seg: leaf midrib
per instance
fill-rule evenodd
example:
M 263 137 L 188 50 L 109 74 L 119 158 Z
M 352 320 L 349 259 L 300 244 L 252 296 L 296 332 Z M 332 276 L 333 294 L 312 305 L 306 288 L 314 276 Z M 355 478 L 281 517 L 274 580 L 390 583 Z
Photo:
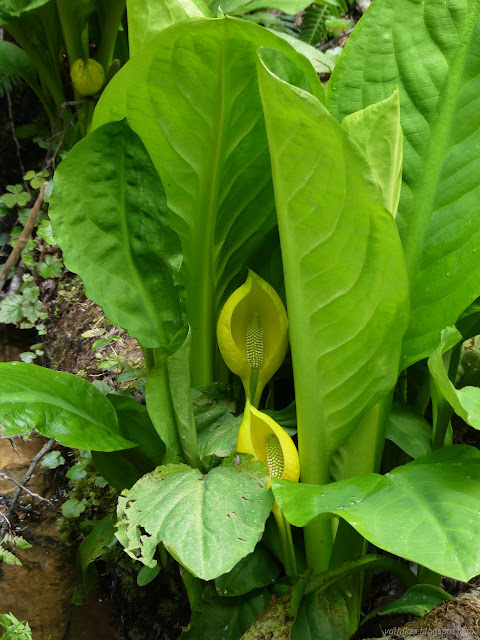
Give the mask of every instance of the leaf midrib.
M 424 243 L 426 233 L 432 217 L 433 206 L 445 159 L 454 118 L 459 86 L 463 80 L 463 70 L 466 57 L 469 51 L 472 34 L 478 17 L 478 8 L 479 0 L 476 0 L 474 5 L 470 9 L 470 14 L 465 21 L 465 28 L 455 58 L 447 67 L 447 86 L 443 99 L 440 91 L 438 116 L 430 127 L 431 139 L 423 164 L 425 170 L 424 179 L 418 193 L 415 206 L 411 214 L 404 243 L 405 257 L 411 291 L 414 286 L 418 262 Z M 426 24 L 425 29 L 429 31 Z
M 198 347 L 194 343 L 192 351 L 192 386 L 210 383 L 213 378 L 212 363 L 214 351 L 214 316 L 216 312 L 214 298 L 216 282 L 214 268 L 216 257 L 214 239 L 218 209 L 219 190 L 221 173 L 220 160 L 222 154 L 226 115 L 225 76 L 225 38 L 220 39 L 219 85 L 217 104 L 218 114 L 216 132 L 216 138 L 213 142 L 209 156 L 208 167 L 212 168 L 211 174 L 199 206 L 200 213 L 192 216 L 192 228 L 198 227 L 198 232 L 192 232 L 191 237 L 199 243 L 190 245 L 192 257 L 188 266 L 189 272 L 187 305 L 189 309 L 188 315 L 190 323 L 197 330 L 192 337 L 193 342 L 201 343 Z M 198 242 L 203 234 L 204 242 Z M 226 20 L 223 28 L 226 29 Z

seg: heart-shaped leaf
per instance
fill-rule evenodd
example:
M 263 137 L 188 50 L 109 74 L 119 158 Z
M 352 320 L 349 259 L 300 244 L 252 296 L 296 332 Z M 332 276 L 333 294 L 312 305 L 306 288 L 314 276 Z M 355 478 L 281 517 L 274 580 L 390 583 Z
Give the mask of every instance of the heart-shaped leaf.
M 478 552 L 480 541 L 480 451 L 465 444 L 445 447 L 400 467 L 385 475 L 369 474 L 322 486 L 304 485 L 278 480 L 273 481 L 274 494 L 286 518 L 295 526 L 303 526 L 318 516 L 328 517 L 336 515 L 344 519 L 364 537 L 377 546 L 389 552 L 421 564 L 438 573 L 461 580 L 468 580 L 480 572 L 480 559 Z
M 238 465 L 232 457 L 205 475 L 196 469 L 181 464 L 164 466 L 140 479 L 125 496 L 120 498 L 118 511 L 119 529 L 117 536 L 128 554 L 149 566 L 155 566 L 156 561 L 153 557 L 157 546 L 161 541 L 172 555 L 193 574 L 205 580 L 213 579 L 229 571 L 245 556 L 253 551 L 263 532 L 266 520 L 272 508 L 273 496 L 266 488 L 268 479 L 266 470 L 262 463 L 251 461 L 245 455 Z

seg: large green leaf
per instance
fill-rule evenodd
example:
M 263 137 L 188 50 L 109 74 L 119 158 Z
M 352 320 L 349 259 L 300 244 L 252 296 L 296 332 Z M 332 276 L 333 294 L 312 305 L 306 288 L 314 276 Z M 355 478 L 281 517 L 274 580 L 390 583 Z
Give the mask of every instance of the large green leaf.
M 385 475 L 369 474 L 322 486 L 302 485 L 280 480 L 273 481 L 274 495 L 287 519 L 296 526 L 303 526 L 317 517 L 329 517 L 333 514 L 343 518 L 364 537 L 378 547 L 424 566 L 440 574 L 462 580 L 468 580 L 480 572 L 480 558 L 478 552 L 480 541 L 480 451 L 464 444 L 445 447 L 400 467 Z
M 255 68 L 257 47 L 266 46 L 281 49 L 301 66 L 314 92 L 322 92 L 321 85 L 310 63 L 281 39 L 257 25 L 229 17 L 216 20 L 194 19 L 174 25 L 163 32 L 120 70 L 103 93 L 95 112 L 94 127 L 126 116 L 131 127 L 142 139 L 164 184 L 171 215 L 171 224 L 180 237 L 183 249 L 188 319 L 192 327 L 192 382 L 194 386 L 212 383 L 214 356 L 216 350 L 215 325 L 220 306 L 227 296 L 243 279 L 246 266 L 276 224 L 269 155 Z
M 64 446 L 100 451 L 112 451 L 129 448 L 136 445 L 121 436 L 115 412 L 111 404 L 96 387 L 76 376 L 68 373 L 58 372 L 34 365 L 16 362 L 0 363 L 0 414 L 3 426 L 2 431 L 4 435 L 12 435 L 35 429 L 44 436 L 55 439 Z
M 199 17 L 211 17 L 211 13 L 207 5 L 201 0 L 161 0 L 127 0 L 128 30 L 130 57 L 136 54 L 164 29 L 179 21 Z
M 314 483 L 323 464 L 323 482 L 329 479 L 328 463 L 330 455 L 347 437 L 363 414 L 394 386 L 397 379 L 401 341 L 408 319 L 408 288 L 401 244 L 393 217 L 382 207 L 380 191 L 360 151 L 320 102 L 307 92 L 276 77 L 264 63 L 266 59 L 262 50 L 259 66 L 259 79 L 269 140 L 285 277 L 297 405 L 300 463 L 303 481 Z
M 211 583 L 204 588 L 201 600 L 193 605 L 191 618 L 188 628 L 184 630 L 180 637 L 183 640 L 238 640 L 242 634 L 266 608 L 270 602 L 270 595 L 267 589 L 256 590 L 242 597 L 224 598 L 217 597 Z
M 480 110 L 476 107 L 480 90 L 480 8 L 478 0 L 378 0 L 364 16 L 349 40 L 328 84 L 327 95 L 332 112 L 339 119 L 389 96 L 394 86 L 399 88 L 404 139 L 403 185 L 397 220 L 404 245 L 411 292 L 411 317 L 403 348 L 403 367 L 429 355 L 437 345 L 439 332 L 446 326 L 453 325 L 467 306 L 480 295 L 480 281 L 477 276 L 480 265 L 480 213 L 477 205 L 480 191 L 480 163 L 477 149 L 480 139 Z
M 62 248 L 65 263 L 69 269 L 82 277 L 87 295 L 101 306 L 112 323 L 123 328 L 145 347 L 167 347 L 182 326 L 181 307 L 173 278 L 180 267 L 181 259 L 179 239 L 169 227 L 165 197 L 161 182 L 140 139 L 124 122 L 109 123 L 80 141 L 61 164 L 55 174 L 55 184 L 49 209 L 55 236 Z
M 271 585 L 279 575 L 281 571 L 281 566 L 275 556 L 262 545 L 257 545 L 254 551 L 240 560 L 229 572 L 218 577 L 215 581 L 215 588 L 219 596 L 226 597 L 233 597 L 246 594 L 253 590 Z
M 194 575 L 205 580 L 213 579 L 230 570 L 245 556 L 253 551 L 262 534 L 273 503 L 271 492 L 266 489 L 268 477 L 265 467 L 258 461 L 250 462 L 246 456 L 239 462 L 232 457 L 205 475 L 196 469 L 180 464 L 161 467 L 139 480 L 125 496 L 120 498 L 118 511 L 119 527 L 117 536 L 128 554 L 149 566 L 155 566 L 156 561 L 153 557 L 158 544 L 162 542 L 167 550 Z

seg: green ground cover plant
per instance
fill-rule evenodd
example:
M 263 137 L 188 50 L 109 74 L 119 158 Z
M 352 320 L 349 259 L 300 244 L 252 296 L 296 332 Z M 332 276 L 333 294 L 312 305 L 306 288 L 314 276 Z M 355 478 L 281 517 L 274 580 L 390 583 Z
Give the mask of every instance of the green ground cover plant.
M 76 145 L 57 170 L 49 215 L 67 267 L 81 276 L 88 296 L 102 307 L 109 320 L 140 341 L 147 371 L 145 405 L 128 396 L 106 393 L 72 375 L 21 363 L 0 364 L 0 407 L 6 436 L 34 428 L 67 446 L 90 450 L 97 471 L 120 492 L 116 524 L 106 522 L 129 554 L 145 566 L 140 581 L 155 579 L 168 552 L 180 565 L 193 614 L 183 637 L 192 639 L 315 638 L 347 639 L 359 626 L 365 582 L 371 573 L 385 568 L 399 579 L 405 590 L 397 611 L 425 612 L 449 596 L 439 588 L 441 575 L 466 581 L 480 573 L 479 451 L 470 445 L 452 443 L 451 417 L 455 412 L 469 427 L 480 429 L 480 392 L 468 370 L 463 342 L 479 333 L 480 255 L 478 200 L 480 166 L 477 158 L 480 6 L 478 0 L 376 0 L 354 31 L 325 90 L 310 62 L 281 38 L 255 24 L 228 16 L 215 19 L 185 15 L 176 24 L 142 23 L 137 52 L 108 85 L 96 107 L 91 133 Z M 282 407 L 271 382 L 287 350 L 287 325 L 296 404 Z M 226 365 L 243 380 L 244 396 L 231 390 Z M 402 559 L 418 564 L 416 575 Z

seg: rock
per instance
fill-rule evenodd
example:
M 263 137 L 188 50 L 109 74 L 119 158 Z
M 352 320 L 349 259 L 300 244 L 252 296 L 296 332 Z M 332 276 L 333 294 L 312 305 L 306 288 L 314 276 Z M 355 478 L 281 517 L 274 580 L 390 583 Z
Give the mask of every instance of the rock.
M 367 10 L 371 3 L 371 0 L 356 0 L 356 5 L 359 10 L 362 14 Z

